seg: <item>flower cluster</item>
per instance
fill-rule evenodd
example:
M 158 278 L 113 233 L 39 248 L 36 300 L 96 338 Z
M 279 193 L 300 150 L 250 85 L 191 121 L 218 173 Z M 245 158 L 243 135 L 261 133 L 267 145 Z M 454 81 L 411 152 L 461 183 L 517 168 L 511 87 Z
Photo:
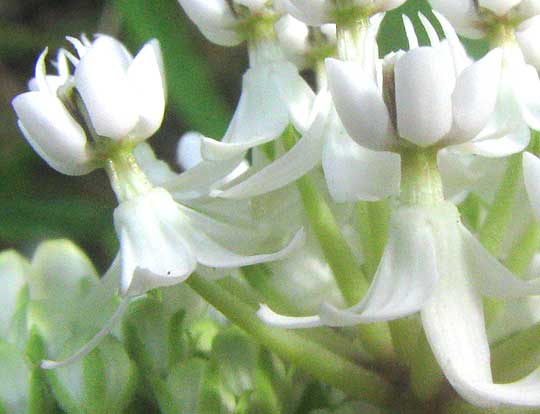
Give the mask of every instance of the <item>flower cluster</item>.
M 221 46 L 247 45 L 250 66 L 243 75 L 240 100 L 226 132 L 216 140 L 191 131 L 179 140 L 177 160 L 184 172 L 178 173 L 155 155 L 147 141 L 160 127 L 165 109 L 165 78 L 159 43 L 152 39 L 133 57 L 120 42 L 106 35 L 67 39 L 75 52 L 61 48 L 54 63 L 57 74 L 47 74 L 45 49 L 37 61 L 29 89 L 12 100 L 20 130 L 37 153 L 62 174 L 81 175 L 103 167 L 119 203 L 114 212 L 114 225 L 121 249 L 101 281 L 83 254 L 66 242 L 55 242 L 75 257 L 71 270 L 54 276 L 46 257 L 55 244 L 41 246 L 30 264 L 12 252 L 0 261 L 0 274 L 19 275 L 8 280 L 8 311 L 0 322 L 0 334 L 14 343 L 31 343 L 33 334 L 47 345 L 37 356 L 42 368 L 58 368 L 59 375 L 51 374 L 54 394 L 60 393 L 63 371 L 96 355 L 94 349 L 125 354 L 132 338 L 144 350 L 152 341 L 137 324 L 137 316 L 153 324 L 145 309 L 155 305 L 154 291 L 190 287 L 214 307 L 200 312 L 236 324 L 274 352 L 350 396 L 389 408 L 411 403 L 414 413 L 428 406 L 446 413 L 498 407 L 540 407 L 540 368 L 531 363 L 537 348 L 523 356 L 524 363 L 508 369 L 508 360 L 540 324 L 540 280 L 537 275 L 540 240 L 540 128 L 540 6 L 536 0 L 431 0 L 432 18 L 419 13 L 416 26 L 406 14 L 401 17 L 409 48 L 380 56 L 378 38 L 386 12 L 399 15 L 404 0 L 178 0 L 183 10 L 207 39 Z M 83 338 L 67 338 L 50 327 L 63 311 L 74 312 L 74 320 L 63 321 L 72 330 L 86 306 L 101 306 L 100 313 L 85 323 Z M 239 408 L 248 390 L 243 379 L 264 395 L 253 370 L 232 379 L 233 412 L 278 412 L 255 405 L 248 411 Z M 91 289 L 75 312 L 56 297 L 62 283 L 80 286 L 83 276 L 92 275 Z M 167 370 L 152 359 L 144 369 L 162 378 L 152 386 L 160 405 L 175 392 Z M 490 50 L 474 61 L 457 36 L 488 39 Z M 103 409 L 112 411 L 133 394 L 131 366 L 127 363 L 122 396 Z M 26 283 L 30 288 L 27 322 L 16 311 L 15 298 Z M 177 371 L 176 382 L 188 388 L 186 377 L 202 369 L 195 363 Z M 129 339 L 123 343 L 110 332 L 123 319 Z M 410 388 L 411 396 L 394 390 L 393 375 Z M 262 352 L 240 334 L 239 350 Z M 447 382 L 464 401 L 441 391 Z M 356 341 L 361 342 L 361 357 L 352 356 Z M 177 309 L 162 312 L 167 325 Z M 230 350 L 216 339 L 215 347 L 226 355 Z M 307 70 L 315 74 L 310 84 L 303 75 Z M 420 30 L 427 35 L 427 45 L 418 40 Z M 354 332 L 343 328 L 360 325 Z

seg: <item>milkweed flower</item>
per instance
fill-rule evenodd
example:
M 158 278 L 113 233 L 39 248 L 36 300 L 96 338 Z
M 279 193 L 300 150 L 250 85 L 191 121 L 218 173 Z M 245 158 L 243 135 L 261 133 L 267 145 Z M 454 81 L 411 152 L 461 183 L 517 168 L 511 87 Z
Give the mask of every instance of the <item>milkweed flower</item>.
M 153 155 L 139 151 L 141 159 L 148 161 L 147 169 L 158 184 L 154 184 L 140 167 L 136 158 L 132 153 L 134 147 L 156 131 L 162 120 L 164 108 L 164 84 L 158 43 L 151 40 L 133 60 L 120 42 L 102 35 L 94 41 L 70 39 L 77 51 L 79 59 L 64 51 L 60 52 L 59 75 L 47 79 L 44 69 L 45 52 L 38 59 L 35 79 L 29 85 L 39 90 L 18 95 L 13 102 L 21 128 L 38 153 L 61 172 L 82 174 L 98 167 L 105 168 L 119 203 L 114 212 L 114 225 L 120 241 L 120 252 L 110 272 L 117 275 L 120 293 L 124 299 L 112 318 L 92 340 L 72 356 L 62 361 L 45 361 L 42 366 L 50 368 L 66 365 L 89 353 L 111 329 L 124 312 L 131 298 L 143 294 L 149 290 L 182 282 L 200 265 L 216 268 L 228 268 L 280 259 L 301 244 L 304 238 L 303 231 L 298 231 L 285 249 L 272 254 L 241 253 L 228 250 L 232 238 L 240 239 L 257 233 L 253 227 L 246 226 L 242 229 L 229 223 L 220 221 L 176 202 L 167 190 L 158 185 L 172 177 L 175 193 L 185 189 L 185 198 L 199 198 L 204 187 L 227 176 L 240 161 L 214 163 L 210 176 L 204 174 L 173 177 Z M 70 59 L 75 68 L 72 76 L 64 59 Z M 246 243 L 257 249 L 252 237 Z M 65 125 L 72 126 L 70 130 L 57 129 Z M 66 134 L 71 132 L 79 132 L 74 137 Z M 85 159 L 79 154 L 91 154 Z M 71 147 L 76 147 L 78 152 L 71 151 Z M 199 167 L 199 174 L 205 171 Z
M 362 145 L 377 151 L 391 151 L 400 153 L 402 166 L 401 195 L 390 219 L 389 238 L 369 291 L 357 305 L 344 310 L 323 302 L 316 316 L 294 317 L 279 315 L 263 304 L 259 311 L 260 318 L 272 326 L 288 328 L 305 328 L 325 325 L 336 327 L 398 319 L 420 311 L 425 332 L 435 356 L 449 381 L 463 398 L 477 406 L 490 407 L 501 405 L 540 406 L 538 371 L 513 384 L 495 384 L 491 375 L 489 346 L 482 305 L 482 297 L 516 298 L 540 294 L 540 279 L 526 281 L 517 278 L 491 255 L 462 224 L 456 207 L 444 198 L 435 156 L 441 148 L 459 146 L 475 140 L 488 123 L 496 105 L 502 50 L 495 50 L 474 64 L 467 58 L 454 32 L 445 19 L 439 17 L 448 39 L 442 43 L 425 18 L 421 17 L 431 40 L 431 47 L 419 47 L 411 23 L 404 17 L 411 50 L 386 56 L 381 73 L 376 65 L 362 67 L 355 63 L 332 60 L 328 62 L 330 88 L 340 117 L 351 136 Z M 495 142 L 506 135 L 505 131 L 492 135 L 486 142 Z M 508 153 L 515 152 L 515 147 L 505 146 Z M 474 145 L 466 151 L 476 151 Z
M 47 75 L 45 64 L 47 49 L 40 55 L 35 68 L 35 76 L 29 83 L 30 91 L 16 96 L 12 103 L 18 118 L 19 127 L 33 148 L 54 168 L 63 173 L 71 175 L 83 175 L 102 165 L 111 147 L 122 145 L 133 145 L 152 136 L 161 124 L 165 105 L 165 89 L 160 48 L 156 40 L 149 41 L 134 58 L 122 44 L 111 37 L 100 35 L 91 43 L 84 35 L 81 39 L 67 38 L 76 48 L 78 58 L 65 50 L 59 50 L 57 62 L 58 75 Z M 68 59 L 74 67 L 74 72 L 70 72 Z

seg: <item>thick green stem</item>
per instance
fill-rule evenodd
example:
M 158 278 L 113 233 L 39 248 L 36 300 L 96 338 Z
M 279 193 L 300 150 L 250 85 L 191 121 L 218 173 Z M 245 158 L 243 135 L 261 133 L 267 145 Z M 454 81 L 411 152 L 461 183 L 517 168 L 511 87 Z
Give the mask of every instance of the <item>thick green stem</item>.
M 387 200 L 375 202 L 359 202 L 356 207 L 358 224 L 359 229 L 358 233 L 362 242 L 362 249 L 365 259 L 364 265 L 365 273 L 369 280 L 372 280 L 375 273 L 385 248 L 388 236 L 388 228 L 390 217 L 390 207 Z
M 205 280 L 194 273 L 186 283 L 209 303 L 221 312 L 231 321 L 251 335 L 262 344 L 282 357 L 288 360 L 323 382 L 341 390 L 351 397 L 361 399 L 376 404 L 387 406 L 392 405 L 397 396 L 392 387 L 374 373 L 357 366 L 318 345 L 308 341 L 291 331 L 285 331 L 268 327 L 258 319 L 252 308 L 216 284 Z
M 325 327 L 312 329 L 298 330 L 297 334 L 324 347 L 329 350 L 349 360 L 357 362 L 368 360 L 367 356 L 361 353 L 359 349 L 349 340 L 333 330 Z M 252 307 L 254 311 L 257 310 L 261 303 L 266 303 L 279 312 L 294 313 L 285 302 L 280 300 L 279 304 L 271 301 L 261 292 L 256 292 L 244 283 L 234 278 L 226 278 L 218 281 L 219 285 L 248 305 Z M 250 266 L 251 271 L 255 272 L 255 266 Z M 245 274 L 246 268 L 243 268 Z
M 531 223 L 528 229 L 522 236 L 516 245 L 511 250 L 505 263 L 508 269 L 517 275 L 523 275 L 540 246 L 540 226 L 536 223 Z
M 437 151 L 432 149 L 423 149 L 416 147 L 409 149 L 402 149 L 401 154 L 401 169 L 402 175 L 400 199 L 400 205 L 430 206 L 440 202 L 444 201 L 442 182 L 437 163 Z
M 489 210 L 483 225 L 479 233 L 479 240 L 489 252 L 496 256 L 500 255 L 500 249 L 504 235 L 512 219 L 512 209 L 519 186 L 522 174 L 522 154 L 516 154 L 508 158 L 507 168 L 501 184 L 495 195 L 491 208 Z
M 344 236 L 328 204 L 311 177 L 306 175 L 297 180 L 297 186 L 310 224 L 317 238 L 326 259 L 330 266 L 340 291 L 346 302 L 350 306 L 357 304 L 368 290 L 369 284 L 358 262 Z M 390 360 L 394 358 L 390 335 L 387 325 L 379 323 L 358 326 L 359 336 L 367 352 L 376 358 L 383 360 Z M 297 132 L 290 126 L 282 136 L 285 148 L 289 150 L 296 144 Z

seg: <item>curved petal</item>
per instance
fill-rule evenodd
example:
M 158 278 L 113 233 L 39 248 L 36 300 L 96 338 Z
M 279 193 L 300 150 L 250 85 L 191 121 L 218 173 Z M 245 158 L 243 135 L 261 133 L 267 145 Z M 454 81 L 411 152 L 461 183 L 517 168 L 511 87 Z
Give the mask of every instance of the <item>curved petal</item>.
M 537 221 L 540 221 L 540 159 L 529 152 L 525 152 L 523 155 L 523 169 L 524 181 L 530 203 Z
M 482 299 L 472 279 L 467 273 L 468 266 L 462 259 L 454 261 L 454 270 L 441 278 L 431 298 L 422 310 L 422 319 L 425 332 L 435 356 L 449 381 L 460 395 L 470 403 L 482 407 L 495 407 L 502 404 L 516 406 L 537 406 L 540 402 L 540 374 L 539 369 L 527 377 L 517 382 L 509 384 L 493 384 L 490 366 L 490 354 L 484 322 Z M 455 258 L 463 257 L 471 244 L 465 243 L 462 252 Z
M 179 0 L 181 6 L 192 21 L 199 26 L 208 26 L 215 30 L 234 26 L 236 22 L 234 14 L 226 0 Z
M 516 298 L 534 295 L 540 295 L 540 279 L 526 280 L 521 279 L 515 276 L 493 256 L 487 252 L 481 244 L 464 226 L 460 226 L 461 231 L 470 274 L 469 276 L 476 284 L 478 288 L 485 295 L 498 298 Z
M 193 251 L 197 258 L 198 262 L 206 266 L 222 268 L 231 268 L 245 266 L 279 260 L 283 259 L 302 246 L 305 241 L 305 234 L 303 230 L 299 231 L 285 248 L 275 253 L 250 255 L 240 255 L 222 246 L 200 231 L 193 229 L 190 235 Z
M 379 90 L 374 82 L 363 70 L 360 64 L 340 61 L 336 59 L 326 59 L 326 65 L 330 90 L 339 116 L 350 136 L 363 146 L 376 151 L 390 150 L 396 143 L 388 111 Z
M 360 201 L 358 200 L 373 201 L 380 200 L 399 193 L 401 178 L 401 163 L 399 154 L 387 152 L 378 152 L 369 150 L 360 146 L 348 136 L 338 119 L 326 138 L 323 153 L 322 164 L 329 191 L 333 199 L 337 202 Z
M 208 27 L 204 25 L 199 25 L 199 29 L 206 39 L 213 43 L 217 44 L 217 45 L 229 47 L 238 45 L 244 41 L 244 37 L 234 29 L 215 29 L 212 27 Z
M 71 116 L 59 100 L 48 93 L 38 92 L 27 92 L 14 98 L 12 104 L 19 119 L 19 127 L 32 147 L 50 166 L 62 173 L 69 175 L 81 175 L 86 174 L 94 169 L 91 152 L 87 146 L 87 138 L 83 129 Z
M 289 123 L 289 113 L 285 102 L 283 102 L 276 79 L 272 74 L 275 70 L 279 72 L 279 68 L 283 63 L 260 65 L 248 70 L 243 77 L 241 97 L 232 120 L 222 141 L 207 139 L 203 140 L 202 151 L 203 157 L 209 160 L 216 160 L 225 159 L 237 156 L 252 147 L 263 144 L 278 138 Z
M 225 198 L 247 198 L 270 192 L 283 187 L 296 180 L 311 170 L 320 162 L 323 145 L 327 131 L 325 127 L 327 124 L 328 112 L 331 105 L 330 96 L 325 93 L 320 98 L 320 107 L 317 115 L 311 126 L 293 148 L 287 152 L 281 157 L 243 181 L 225 190 L 213 193 L 217 196 Z
M 468 67 L 460 74 L 457 80 L 455 89 L 452 95 L 453 118 L 456 135 L 450 137 L 450 142 L 461 142 L 469 140 L 475 137 L 486 125 L 495 109 L 495 105 L 497 100 L 503 53 L 502 49 L 495 49 L 489 53 L 482 59 Z
M 203 161 L 201 150 L 201 147 L 204 136 L 196 131 L 191 131 L 184 134 L 178 141 L 176 155 L 177 164 L 185 171 L 194 167 Z
M 145 44 L 133 60 L 128 69 L 127 74 L 128 81 L 133 94 L 134 102 L 138 112 L 139 120 L 134 130 L 130 132 L 130 137 L 138 139 L 145 139 L 154 134 L 160 127 L 164 114 L 166 94 L 163 61 L 159 44 L 155 38 Z
M 397 119 L 397 123 L 400 136 L 415 144 L 424 147 L 434 144 L 442 138 L 450 131 L 452 124 L 452 102 L 451 97 L 456 81 L 448 49 L 443 44 L 440 48 L 432 48 L 422 47 L 411 50 L 395 63 L 395 84 Z
M 419 311 L 430 297 L 439 277 L 439 272 L 452 262 L 455 242 L 459 235 L 456 230 L 455 220 L 459 217 L 457 211 L 453 205 L 446 203 L 436 209 L 424 210 L 414 207 L 401 207 L 393 215 L 390 226 L 390 237 L 373 282 L 364 299 L 353 307 L 343 310 L 326 303 L 321 306 L 318 316 L 298 317 L 290 317 L 276 314 L 267 307 L 262 307 L 259 311 L 259 316 L 267 323 L 273 326 L 288 328 L 300 328 L 324 325 L 331 326 L 348 326 L 360 323 L 369 323 L 399 318 Z
M 136 125 L 138 121 L 138 102 L 128 80 L 127 73 L 131 61 L 130 57 L 126 55 L 124 47 L 117 41 L 107 36 L 102 36 L 97 39 L 88 50 L 77 66 L 74 75 L 75 85 L 82 98 L 90 117 L 93 127 L 99 135 L 114 139 L 122 139 L 127 137 L 129 133 Z
M 520 65 L 516 65 L 511 74 L 512 89 L 516 96 L 516 99 L 521 109 L 521 114 L 529 126 L 533 129 L 540 130 L 540 78 L 538 72 L 533 66 L 525 64 Z
M 138 197 L 121 203 L 114 212 L 114 224 L 120 240 L 121 264 L 122 268 L 121 281 L 121 294 L 132 296 L 141 294 L 151 289 L 178 283 L 186 279 L 196 269 L 196 260 L 188 241 L 182 231 L 185 221 L 177 205 L 168 192 L 161 188 L 155 188 L 149 192 Z
M 502 16 L 506 14 L 515 6 L 519 4 L 523 0 L 478 0 L 478 6 L 489 9 L 497 15 Z

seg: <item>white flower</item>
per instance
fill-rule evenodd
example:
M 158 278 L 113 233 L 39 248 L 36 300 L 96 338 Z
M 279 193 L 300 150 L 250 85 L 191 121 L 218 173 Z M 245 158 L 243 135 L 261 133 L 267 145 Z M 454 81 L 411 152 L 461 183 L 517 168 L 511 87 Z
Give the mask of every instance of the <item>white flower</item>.
M 534 66 L 538 70 L 540 70 L 540 46 L 538 43 L 538 39 L 540 36 L 540 10 L 536 16 L 523 22 L 518 28 L 516 32 L 516 39 L 524 55 L 526 62 Z
M 328 92 L 324 87 L 316 98 L 307 121 L 308 126 L 300 139 L 295 146 L 273 162 L 255 171 L 248 177 L 213 194 L 225 198 L 247 198 L 266 193 L 284 187 L 304 175 L 322 162 L 323 169 L 330 193 L 336 202 L 364 200 L 374 201 L 399 193 L 400 175 L 400 162 L 398 154 L 388 153 L 378 153 L 361 147 L 348 136 L 336 114 Z M 366 46 L 366 59 L 370 59 L 376 51 L 369 48 L 375 45 L 375 39 L 381 20 L 380 16 L 375 18 L 366 36 Z
M 351 137 L 363 146 L 378 151 L 395 151 L 405 140 L 421 147 L 457 145 L 481 139 L 490 141 L 505 138 L 505 131 L 485 136 L 480 134 L 492 116 L 497 100 L 497 91 L 500 79 L 502 52 L 499 48 L 491 52 L 479 62 L 473 63 L 469 60 L 455 33 L 443 17 L 439 18 L 447 36 L 447 41 L 441 42 L 432 26 L 425 18 L 421 17 L 431 42 L 431 47 L 419 47 L 412 25 L 404 15 L 404 20 L 411 50 L 387 56 L 382 64 L 372 61 L 363 65 L 328 58 L 327 63 L 330 89 L 339 115 Z
M 362 302 L 350 308 L 341 310 L 327 303 L 322 303 L 318 316 L 294 317 L 278 315 L 263 304 L 258 315 L 269 325 L 287 328 L 301 328 L 321 326 L 348 326 L 360 323 L 369 323 L 400 318 L 420 311 L 425 331 L 433 351 L 447 378 L 464 399 L 476 405 L 491 408 L 498 405 L 540 406 L 540 379 L 537 372 L 517 383 L 501 385 L 493 383 L 490 368 L 489 348 L 482 308 L 482 295 L 503 298 L 511 298 L 540 294 L 540 280 L 524 281 L 516 278 L 482 247 L 478 241 L 461 225 L 457 209 L 449 203 L 441 202 L 431 207 L 407 206 L 399 207 L 393 214 L 390 226 L 390 237 L 371 287 Z
M 251 148 L 278 139 L 288 125 L 292 124 L 301 131 L 307 130 L 307 123 L 314 98 L 314 93 L 304 79 L 299 75 L 298 70 L 294 65 L 286 60 L 276 45 L 265 44 L 258 47 L 250 59 L 252 65 L 243 76 L 241 97 L 232 120 L 222 140 L 204 139 L 202 149 L 203 157 L 209 160 L 218 160 L 229 159 L 241 155 Z
M 298 65 L 302 63 L 303 58 L 309 49 L 309 40 L 308 42 L 309 31 L 308 27 L 302 22 L 287 13 L 277 21 L 275 25 L 275 31 L 283 51 L 290 61 Z
M 57 61 L 59 75 L 46 75 L 45 66 L 46 49 L 37 61 L 35 78 L 30 82 L 31 91 L 14 97 L 13 105 L 19 119 L 19 126 L 34 149 L 54 168 L 64 173 L 74 175 L 85 174 L 99 166 L 94 140 L 102 140 L 138 142 L 151 136 L 159 127 L 163 117 L 165 101 L 164 79 L 160 49 L 156 40 L 149 41 L 133 59 L 121 43 L 108 36 L 100 36 L 92 43 L 84 37 L 80 40 L 68 38 L 76 48 L 79 58 L 61 50 Z M 73 74 L 69 72 L 68 57 L 75 68 Z
M 119 205 L 114 214 L 115 227 L 120 238 L 121 292 L 126 295 L 138 295 L 155 288 L 174 284 L 184 281 L 196 268 L 198 263 L 205 266 L 215 268 L 234 268 L 283 258 L 303 243 L 304 236 L 301 230 L 285 249 L 273 254 L 250 255 L 237 253 L 224 246 L 234 246 L 240 248 L 249 244 L 256 248 L 254 241 L 257 235 L 257 228 L 240 228 L 225 222 L 221 222 L 175 202 L 167 191 L 161 188 L 155 188 L 147 193 Z M 238 242 L 243 235 L 243 244 Z M 250 237 L 250 231 L 256 236 Z

